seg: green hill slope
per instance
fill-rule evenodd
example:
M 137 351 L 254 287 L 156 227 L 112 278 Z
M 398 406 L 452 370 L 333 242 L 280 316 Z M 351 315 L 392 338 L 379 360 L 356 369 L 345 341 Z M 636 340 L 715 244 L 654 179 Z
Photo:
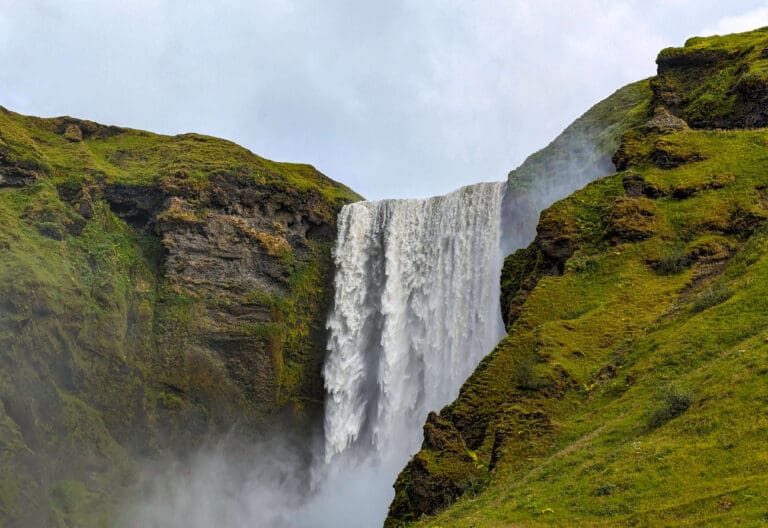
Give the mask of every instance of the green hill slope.
M 540 211 L 589 182 L 614 172 L 615 168 L 611 159 L 618 146 L 623 133 L 647 119 L 646 113 L 653 95 L 649 79 L 625 86 L 591 108 L 564 130 L 557 138 L 544 148 L 528 157 L 522 164 L 508 175 L 509 186 L 505 198 L 506 223 L 509 228 L 504 234 L 504 243 L 512 249 L 526 245 L 534 238 Z
M 335 216 L 342 204 L 360 198 L 307 165 L 269 162 L 230 142 L 194 134 L 169 137 L 68 118 L 38 119 L 0 109 L 0 490 L 0 526 L 110 526 L 110 511 L 133 476 L 136 460 L 159 457 L 173 446 L 177 453 L 200 444 L 206 436 L 239 427 L 250 434 L 278 421 L 277 414 L 300 426 L 320 413 L 323 392 L 320 371 L 325 349 L 324 316 L 330 293 Z
M 462 389 L 456 401 L 428 419 L 422 448 L 399 476 L 387 526 L 725 526 L 763 526 L 768 524 L 768 211 L 768 130 L 743 128 L 764 125 L 768 86 L 761 73 L 768 50 L 768 30 L 689 41 L 686 48 L 662 51 L 645 124 L 627 131 L 613 159 L 620 172 L 590 184 L 542 213 L 534 243 L 507 258 L 502 278 L 502 306 L 509 334 L 483 361 Z

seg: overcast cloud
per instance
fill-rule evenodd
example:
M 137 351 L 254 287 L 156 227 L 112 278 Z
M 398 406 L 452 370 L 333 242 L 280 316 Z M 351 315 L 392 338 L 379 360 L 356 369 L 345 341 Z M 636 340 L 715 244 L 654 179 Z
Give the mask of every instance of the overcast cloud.
M 525 156 L 545 145 L 587 108 L 626 83 L 655 74 L 654 57 L 663 46 L 682 45 L 688 36 L 745 30 L 768 25 L 768 8 L 758 0 L 577 1 L 573 0 L 441 1 L 411 0 L 223 0 L 204 2 L 169 0 L 0 0 L 0 104 L 21 113 L 47 116 L 66 115 L 171 134 L 193 131 L 232 139 L 266 158 L 308 162 L 369 198 L 425 197 L 478 181 L 503 179 Z

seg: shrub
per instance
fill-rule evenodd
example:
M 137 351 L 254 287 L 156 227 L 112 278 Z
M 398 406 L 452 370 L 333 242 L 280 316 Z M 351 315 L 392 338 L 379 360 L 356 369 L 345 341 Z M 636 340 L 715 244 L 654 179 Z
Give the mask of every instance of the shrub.
M 532 353 L 521 358 L 514 367 L 512 375 L 514 384 L 518 389 L 525 390 L 535 390 L 541 387 L 543 383 L 539 375 L 536 370 L 537 357 Z
M 690 390 L 678 387 L 673 385 L 664 390 L 660 396 L 660 406 L 650 415 L 649 426 L 652 428 L 657 428 L 672 419 L 681 415 L 691 406 L 695 399 L 693 394 Z
M 691 266 L 691 261 L 687 253 L 685 246 L 676 244 L 666 249 L 657 262 L 654 263 L 653 268 L 658 274 L 665 275 L 670 275 L 678 273 Z
M 704 290 L 694 301 L 692 305 L 692 312 L 697 313 L 703 311 L 709 308 L 722 303 L 729 299 L 733 295 L 733 291 L 728 287 L 724 285 L 717 285 Z
M 606 496 L 610 495 L 614 492 L 615 488 L 614 484 L 610 482 L 605 482 L 597 487 L 593 493 L 597 496 Z

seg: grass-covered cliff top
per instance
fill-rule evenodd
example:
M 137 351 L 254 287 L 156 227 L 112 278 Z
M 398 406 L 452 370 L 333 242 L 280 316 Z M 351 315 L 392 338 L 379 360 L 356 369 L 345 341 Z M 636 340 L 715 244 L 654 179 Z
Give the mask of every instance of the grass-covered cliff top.
M 336 214 L 342 205 L 361 197 L 307 165 L 271 162 L 228 141 L 192 134 L 171 137 L 68 118 L 43 119 L 23 116 L 0 108 L 0 526 L 115 526 L 121 501 L 136 483 L 139 467 L 161 467 L 155 462 L 187 453 L 211 437 L 229 433 L 253 437 L 272 427 L 296 427 L 303 439 L 321 412 L 323 390 L 320 371 L 325 352 L 324 316 L 332 295 L 332 256 Z
M 768 93 L 761 82 L 744 89 L 748 72 L 761 72 L 768 53 L 768 30 L 689 41 L 686 47 L 661 52 L 658 76 L 650 81 L 655 93 L 645 110 L 646 122 L 626 131 L 613 159 L 620 171 L 590 184 L 541 213 L 534 244 L 507 257 L 502 277 L 502 308 L 509 333 L 463 386 L 457 400 L 426 421 L 423 446 L 399 476 L 387 526 L 459 527 L 632 526 L 761 526 L 768 524 L 768 253 L 768 133 L 765 121 Z
M 684 55 L 695 52 L 703 52 L 711 54 L 742 55 L 746 58 L 759 59 L 759 53 L 763 51 L 759 46 L 764 45 L 768 37 L 768 26 L 747 32 L 724 35 L 717 35 L 706 37 L 692 37 L 686 41 L 683 48 L 670 47 L 662 50 L 658 56 L 659 61 L 667 60 L 672 57 Z
M 749 32 L 723 36 L 690 38 L 682 48 L 668 48 L 661 51 L 657 59 L 660 74 L 654 83 L 654 90 L 659 101 L 696 128 L 742 128 L 762 127 L 768 125 L 768 111 L 759 103 L 768 93 L 768 27 Z
M 211 176 L 218 175 L 234 176 L 265 185 L 273 184 L 298 191 L 319 191 L 325 200 L 333 205 L 361 199 L 358 195 L 345 186 L 324 176 L 313 167 L 305 164 L 274 162 L 258 156 L 233 142 L 193 133 L 168 136 L 137 130 L 104 125 L 67 117 L 45 119 L 20 115 L 0 107 L 0 155 L 5 157 L 9 163 L 49 175 L 55 183 L 86 183 L 96 181 L 110 184 L 139 185 L 159 184 L 165 177 L 181 174 L 200 187 L 206 186 Z
M 563 180 L 586 182 L 613 172 L 611 157 L 617 148 L 623 133 L 628 129 L 646 120 L 652 93 L 648 79 L 625 86 L 591 108 L 569 126 L 553 141 L 546 147 L 529 156 L 519 167 L 509 173 L 508 177 L 512 189 L 530 190 L 545 195 L 558 192 L 558 187 L 567 187 Z

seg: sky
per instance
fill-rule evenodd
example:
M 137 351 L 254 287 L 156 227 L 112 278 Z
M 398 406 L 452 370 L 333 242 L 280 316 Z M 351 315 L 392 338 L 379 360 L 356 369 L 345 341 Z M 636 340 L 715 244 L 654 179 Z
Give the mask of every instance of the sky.
M 95 0 L 0 0 L 0 105 L 21 113 L 42 116 L 66 115 L 169 134 L 193 131 L 230 139 L 269 159 L 309 163 L 370 199 L 432 196 L 478 181 L 501 180 L 529 154 L 541 148 L 592 105 L 627 83 L 655 74 L 655 55 L 664 47 L 682 45 L 690 36 L 728 33 L 768 26 L 768 2 L 751 0 L 462 0 Z

